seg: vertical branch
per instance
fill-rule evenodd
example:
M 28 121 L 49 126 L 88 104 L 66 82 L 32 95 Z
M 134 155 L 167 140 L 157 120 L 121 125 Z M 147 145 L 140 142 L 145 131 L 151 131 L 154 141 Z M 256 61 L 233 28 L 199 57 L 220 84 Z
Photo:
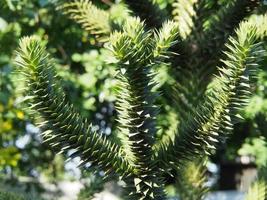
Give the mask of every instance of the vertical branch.
M 121 83 L 118 99 L 117 109 L 119 114 L 120 131 L 126 134 L 129 154 L 133 165 L 135 167 L 136 173 L 133 178 L 132 183 L 133 187 L 127 189 L 131 192 L 130 199 L 161 199 L 165 196 L 162 187 L 153 167 L 152 152 L 152 146 L 154 143 L 154 138 L 156 131 L 155 117 L 157 113 L 157 108 L 153 105 L 156 95 L 151 90 L 155 83 L 153 83 L 153 76 L 151 72 L 151 67 L 152 63 L 154 46 L 153 41 L 151 38 L 151 32 L 144 32 L 144 24 L 137 19 L 130 20 L 125 26 L 123 33 L 114 33 L 112 37 L 112 49 L 115 56 L 118 60 L 118 77 Z M 135 189 L 135 192 L 131 191 Z

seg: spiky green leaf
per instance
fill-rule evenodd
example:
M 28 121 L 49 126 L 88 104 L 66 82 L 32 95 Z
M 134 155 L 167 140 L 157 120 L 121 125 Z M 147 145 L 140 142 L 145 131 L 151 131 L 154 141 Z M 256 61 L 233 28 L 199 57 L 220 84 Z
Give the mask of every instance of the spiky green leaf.
M 107 174 L 115 172 L 122 176 L 128 176 L 132 170 L 126 159 L 124 157 L 124 153 L 117 145 L 112 143 L 104 136 L 94 131 L 92 125 L 87 122 L 84 118 L 80 116 L 71 103 L 66 100 L 65 95 L 59 85 L 57 80 L 58 78 L 54 68 L 52 59 L 38 39 L 34 37 L 26 37 L 20 40 L 20 47 L 17 53 L 16 65 L 18 66 L 18 70 L 27 75 L 26 80 L 28 96 L 31 96 L 31 108 L 37 111 L 39 115 L 43 118 L 43 122 L 41 124 L 44 139 L 53 147 L 60 152 L 66 152 L 69 150 L 75 150 L 70 157 L 71 158 L 79 156 L 81 159 L 81 166 L 87 163 L 91 163 L 94 167 L 96 165 L 106 172 Z

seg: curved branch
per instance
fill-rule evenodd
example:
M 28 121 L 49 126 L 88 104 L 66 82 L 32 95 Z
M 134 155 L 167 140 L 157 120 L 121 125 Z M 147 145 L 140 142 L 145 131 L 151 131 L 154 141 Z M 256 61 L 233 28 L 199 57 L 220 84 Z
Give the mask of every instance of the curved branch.
M 37 38 L 31 37 L 25 37 L 20 42 L 20 48 L 17 52 L 17 56 L 16 63 L 20 70 L 24 75 L 26 79 L 27 92 L 28 92 L 31 98 L 31 108 L 37 111 L 44 121 L 41 126 L 44 131 L 42 135 L 51 146 L 54 147 L 62 152 L 66 152 L 71 149 L 76 150 L 70 157 L 72 158 L 78 156 L 82 158 L 81 166 L 87 163 L 91 163 L 99 167 L 107 173 L 113 173 L 115 172 L 122 176 L 130 174 L 133 170 L 130 166 L 128 162 L 124 157 L 123 151 L 116 145 L 107 140 L 108 139 L 93 130 L 91 125 L 77 113 L 73 107 L 66 99 L 62 89 L 58 86 L 57 77 L 52 62 L 48 53 L 46 53 L 44 45 L 41 45 Z
M 89 0 L 74 0 L 73 2 L 65 3 L 57 8 L 60 9 L 58 10 L 63 11 L 63 14 L 67 15 L 72 19 L 78 23 L 82 25 L 83 28 L 91 34 L 95 35 L 99 40 L 101 42 L 106 42 L 109 37 L 109 36 L 113 29 L 111 20 L 110 13 L 104 10 L 98 8 Z
M 164 169 L 168 169 L 171 165 L 174 167 L 182 161 L 190 158 L 204 152 L 208 154 L 212 152 L 219 140 L 225 138 L 227 133 L 231 130 L 233 125 L 238 119 L 238 112 L 247 102 L 250 93 L 249 92 L 250 85 L 259 63 L 263 56 L 263 52 L 259 43 L 256 43 L 258 38 L 257 31 L 260 27 L 256 27 L 252 22 L 242 22 L 237 32 L 237 38 L 235 39 L 231 37 L 227 45 L 228 51 L 225 51 L 226 59 L 221 61 L 225 67 L 219 67 L 220 75 L 215 78 L 213 82 L 213 85 L 206 95 L 203 104 L 198 106 L 193 113 L 185 118 L 181 124 L 178 131 L 175 135 L 175 139 L 161 144 L 159 150 L 155 152 L 155 157 L 165 166 Z M 262 27 L 261 28 L 266 29 L 267 27 Z

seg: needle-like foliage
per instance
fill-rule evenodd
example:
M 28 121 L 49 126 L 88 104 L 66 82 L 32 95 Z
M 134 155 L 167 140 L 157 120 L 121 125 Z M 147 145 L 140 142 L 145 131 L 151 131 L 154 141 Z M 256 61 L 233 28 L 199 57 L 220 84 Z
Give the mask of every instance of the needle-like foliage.
M 267 175 L 266 166 L 264 166 L 259 169 L 258 176 L 257 180 L 254 181 L 249 188 L 245 196 L 245 200 L 266 200 L 267 198 Z
M 37 111 L 44 121 L 41 127 L 44 130 L 43 135 L 47 142 L 64 153 L 74 148 L 74 152 L 70 157 L 80 156 L 82 160 L 81 164 L 91 163 L 98 166 L 108 174 L 115 173 L 123 180 L 127 183 L 126 190 L 129 194 L 128 199 L 164 199 L 164 194 L 160 176 L 157 176 L 157 171 L 155 167 L 155 162 L 152 158 L 153 154 L 152 147 L 154 143 L 156 131 L 155 117 L 157 113 L 157 109 L 154 104 L 154 100 L 157 95 L 151 91 L 155 84 L 153 80 L 153 74 L 150 68 L 160 62 L 162 57 L 166 58 L 168 47 L 173 44 L 174 39 L 177 34 L 177 27 L 171 22 L 164 24 L 162 29 L 158 33 L 148 32 L 144 30 L 144 23 L 137 19 L 133 18 L 126 23 L 122 32 L 116 32 L 111 35 L 110 43 L 111 49 L 118 62 L 118 74 L 117 76 L 121 83 L 121 89 L 119 95 L 120 99 L 118 102 L 119 120 L 121 132 L 126 135 L 130 148 L 130 153 L 107 140 L 104 136 L 92 130 L 92 126 L 76 112 L 72 105 L 66 100 L 63 92 L 58 83 L 52 60 L 42 44 L 35 37 L 26 37 L 21 40 L 16 63 L 20 71 L 26 77 L 27 91 L 31 104 L 32 109 Z
M 108 173 L 113 172 L 118 172 L 122 175 L 129 173 L 132 170 L 128 163 L 124 158 L 123 152 L 121 150 L 117 145 L 113 144 L 100 134 L 92 130 L 92 126 L 76 112 L 72 105 L 67 101 L 63 92 L 57 80 L 57 76 L 50 56 L 46 51 L 44 45 L 40 44 L 40 41 L 34 37 L 25 37 L 20 42 L 20 48 L 17 53 L 18 55 L 16 63 L 20 72 L 25 75 L 28 98 L 30 100 L 32 109 L 37 111 L 43 119 L 41 126 L 44 131 L 43 136 L 47 142 L 64 153 L 71 149 L 75 150 L 73 154 L 69 157 L 73 158 L 79 155 L 82 158 L 81 165 L 91 162 L 94 165 L 96 165 Z
M 193 28 L 197 29 L 196 28 L 195 22 L 194 18 L 195 20 L 197 13 L 196 7 L 197 9 L 199 2 L 198 0 L 178 0 L 173 3 L 173 8 L 174 6 L 173 12 L 172 12 L 174 20 L 179 24 L 180 30 L 180 34 L 183 39 L 185 39 L 189 36 L 192 31 Z M 198 17 L 198 23 L 200 23 L 200 19 Z
M 183 166 L 182 165 L 178 172 L 176 188 L 178 192 L 180 199 L 185 200 L 200 200 L 204 199 L 209 190 L 208 189 L 206 185 L 205 185 L 207 181 L 206 171 L 206 167 L 203 162 L 204 158 L 199 158 L 201 159 L 197 159 L 194 161 L 190 161 L 186 162 Z
M 112 28 L 112 23 L 110 13 L 107 11 L 102 10 L 98 8 L 94 5 L 92 3 L 90 0 L 78 0 L 68 3 L 64 3 L 63 5 L 58 8 L 63 11 L 63 13 L 67 15 L 78 23 L 82 25 L 83 28 L 91 34 L 95 35 L 100 41 L 105 41 L 108 39 L 109 35 L 114 28 L 113 26 Z
M 249 96 L 250 82 L 254 75 L 259 63 L 262 59 L 263 53 L 259 43 L 256 43 L 257 39 L 255 27 L 250 22 L 245 22 L 240 25 L 236 32 L 236 38 L 231 37 L 226 45 L 229 50 L 224 52 L 227 57 L 221 62 L 225 67 L 219 68 L 220 73 L 214 80 L 215 84 L 207 93 L 204 99 L 194 111 L 193 113 L 189 113 L 181 122 L 174 139 L 169 141 L 167 144 L 162 144 L 157 156 L 161 159 L 166 166 L 176 165 L 183 160 L 199 154 L 204 151 L 209 154 L 214 149 L 219 139 L 231 130 L 237 118 L 238 110 L 244 106 Z
M 177 172 L 178 185 L 183 183 L 186 187 L 195 189 L 195 194 L 184 192 L 179 194 L 188 194 L 190 199 L 202 199 L 205 194 L 203 165 L 197 166 L 191 163 L 214 152 L 219 142 L 224 140 L 232 129 L 234 124 L 240 119 L 239 111 L 247 103 L 259 63 L 266 54 L 262 47 L 260 40 L 266 39 L 267 28 L 266 24 L 267 15 L 256 16 L 248 20 L 242 20 L 258 5 L 258 1 L 248 0 L 227 1 L 222 8 L 214 1 L 180 1 L 175 4 L 175 22 L 169 21 L 162 23 L 167 17 L 154 1 L 125 1 L 136 15 L 140 15 L 141 19 L 134 17 L 126 17 L 120 25 L 114 28 L 109 11 L 100 10 L 88 0 L 76 0 L 71 3 L 63 4 L 62 9 L 91 33 L 105 39 L 108 43 L 108 47 L 112 51 L 117 69 L 116 77 L 120 83 L 117 96 L 116 109 L 118 113 L 118 132 L 121 145 L 117 145 L 92 129 L 91 125 L 82 117 L 78 113 L 66 99 L 60 85 L 49 54 L 45 51 L 45 47 L 36 37 L 27 37 L 22 39 L 17 54 L 16 64 L 26 79 L 26 88 L 32 107 L 43 119 L 42 127 L 45 140 L 58 150 L 65 152 L 72 149 L 76 150 L 70 157 L 80 156 L 82 165 L 89 163 L 106 172 L 107 177 L 114 173 L 125 182 L 126 198 L 132 200 L 163 200 L 167 198 L 164 189 L 165 182 L 164 177 L 166 173 Z M 172 118 L 177 119 L 176 123 L 171 124 L 167 133 L 163 132 L 161 137 L 157 138 L 159 132 L 156 119 L 160 110 L 155 103 L 160 94 L 155 89 L 156 83 L 154 79 L 157 67 L 168 64 L 170 74 L 177 83 L 173 86 L 168 86 L 173 92 L 172 96 L 167 100 L 172 108 Z M 190 163 L 196 172 L 195 180 L 188 179 L 185 172 Z M 212 11 L 219 6 L 218 12 Z M 206 10 L 210 15 L 202 14 Z

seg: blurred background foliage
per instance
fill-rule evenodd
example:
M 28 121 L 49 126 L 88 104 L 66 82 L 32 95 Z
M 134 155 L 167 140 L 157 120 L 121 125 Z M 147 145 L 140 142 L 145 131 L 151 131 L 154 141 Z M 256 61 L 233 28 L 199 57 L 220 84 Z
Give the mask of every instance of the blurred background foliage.
M 55 184 L 63 180 L 82 180 L 84 186 L 79 195 L 79 199 L 87 199 L 96 192 L 101 191 L 104 184 L 99 173 L 94 175 L 77 170 L 76 164 L 80 161 L 74 160 L 66 163 L 63 155 L 57 155 L 44 143 L 39 135 L 40 130 L 36 126 L 27 109 L 22 109 L 23 95 L 18 91 L 19 81 L 13 82 L 19 78 L 14 72 L 12 61 L 14 57 L 14 51 L 17 47 L 19 39 L 23 36 L 35 34 L 48 44 L 48 50 L 56 60 L 58 73 L 62 78 L 62 84 L 68 98 L 85 117 L 94 124 L 94 128 L 98 129 L 116 140 L 114 124 L 116 125 L 114 107 L 116 88 L 115 67 L 109 63 L 110 53 L 93 36 L 82 30 L 80 26 L 57 11 L 56 6 L 60 0 L 0 0 L 0 7 L 0 140 L 0 191 L 9 190 L 24 192 L 31 192 L 34 198 L 44 191 L 42 180 Z M 267 145 L 266 141 L 267 133 L 267 60 L 263 60 L 265 68 L 260 71 L 258 80 L 255 86 L 255 91 L 248 106 L 243 110 L 242 115 L 245 120 L 235 126 L 234 133 L 211 160 L 219 165 L 223 162 L 235 162 L 239 156 L 250 156 L 257 166 L 262 167 L 267 163 Z M 163 129 L 170 129 L 176 125 L 176 117 L 170 106 L 165 105 L 161 114 L 158 118 L 160 124 Z M 168 75 L 166 66 L 162 66 L 158 70 L 160 74 L 156 77 L 160 84 L 161 90 L 164 90 L 165 81 L 171 84 L 173 80 Z M 171 3 L 175 0 L 157 0 L 161 7 L 171 10 Z M 109 4 L 115 2 L 106 0 L 93 2 L 103 9 L 109 8 Z M 116 9 L 117 15 L 126 13 Z M 161 98 L 158 103 L 164 104 L 165 100 Z M 10 193 L 10 197 L 4 197 L 8 199 L 14 199 Z M 5 194 L 0 192 L 0 199 Z M 23 197 L 15 197 L 19 199 Z

